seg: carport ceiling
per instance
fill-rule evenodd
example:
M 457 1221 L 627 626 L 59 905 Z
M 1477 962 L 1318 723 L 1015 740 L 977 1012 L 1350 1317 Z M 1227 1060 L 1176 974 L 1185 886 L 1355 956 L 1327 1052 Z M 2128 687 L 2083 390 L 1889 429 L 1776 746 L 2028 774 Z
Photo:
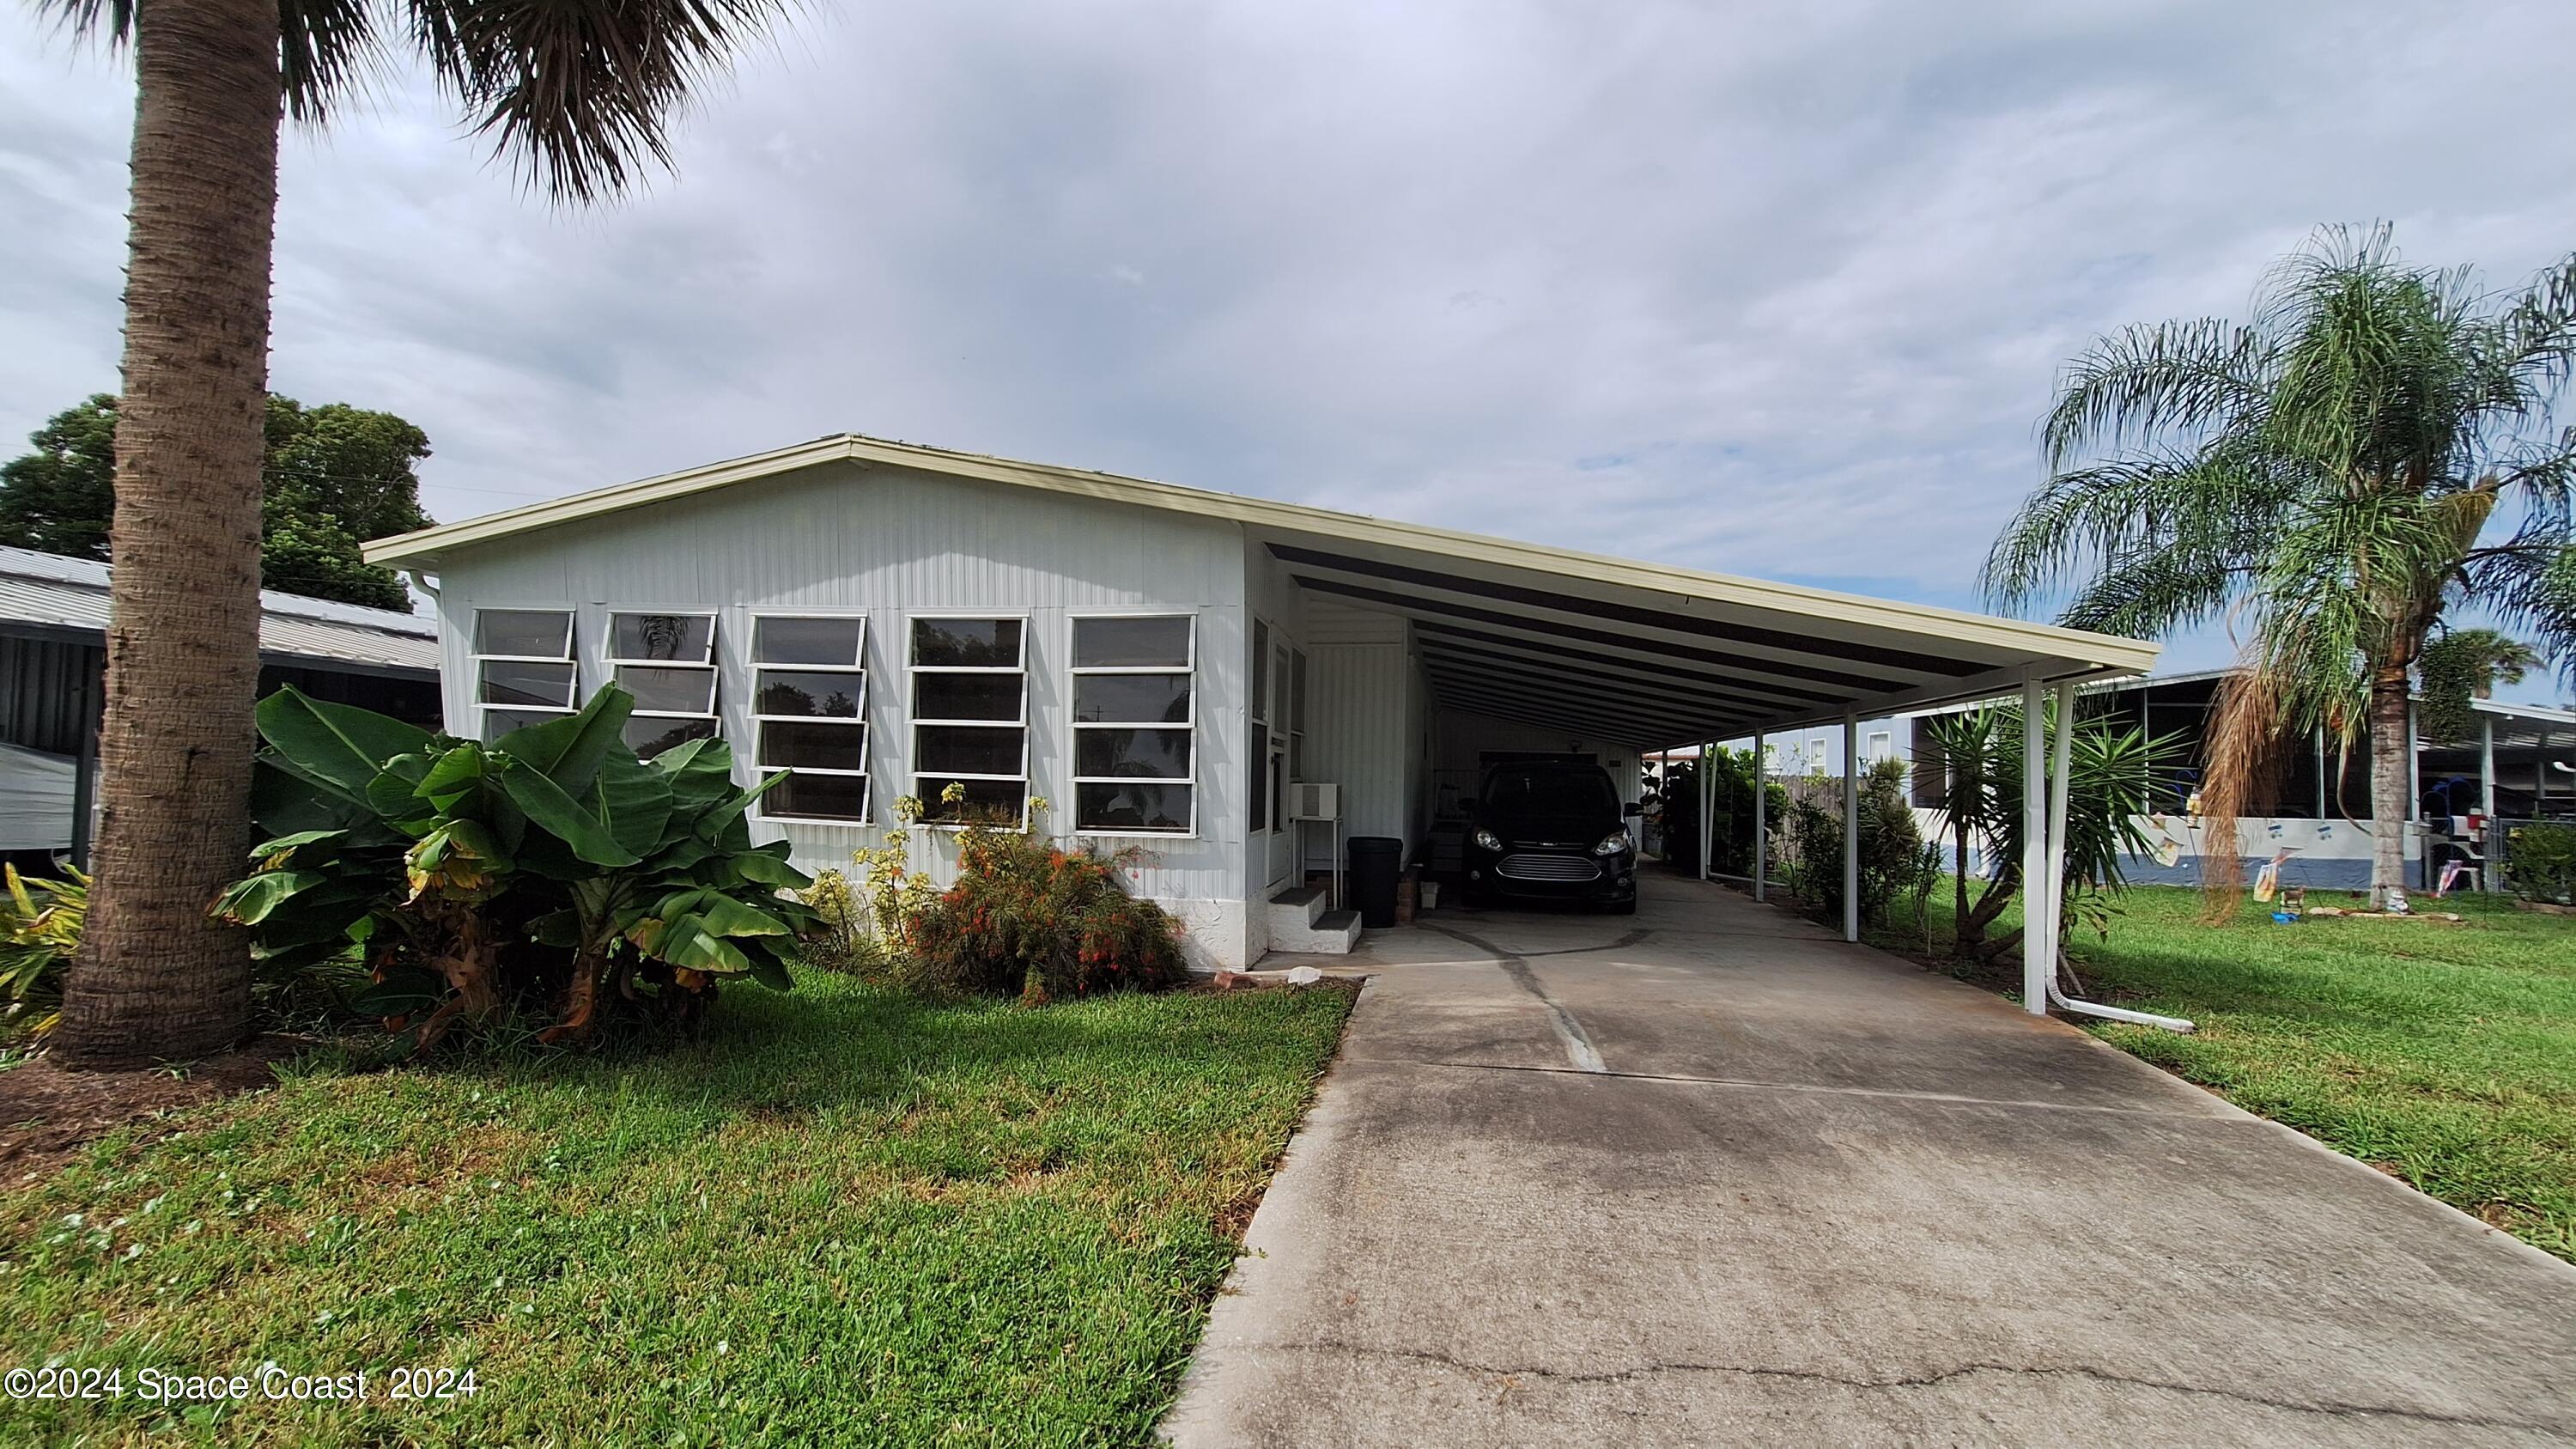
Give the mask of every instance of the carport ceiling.
M 1409 619 L 1431 690 L 1440 704 L 1648 747 L 1838 721 L 1846 711 L 1872 716 L 2006 693 L 2031 675 L 2044 682 L 2112 678 L 2143 672 L 2158 653 L 2153 644 L 2002 619 L 1456 535 L 1438 538 L 1447 547 L 1404 547 L 1382 537 L 1278 533 L 1263 537 L 1270 554 L 1316 597 Z

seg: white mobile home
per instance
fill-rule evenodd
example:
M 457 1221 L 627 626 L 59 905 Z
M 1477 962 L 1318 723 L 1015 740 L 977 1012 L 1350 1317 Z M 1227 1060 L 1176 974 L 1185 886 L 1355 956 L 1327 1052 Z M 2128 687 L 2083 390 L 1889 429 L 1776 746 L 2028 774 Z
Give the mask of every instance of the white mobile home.
M 636 693 L 638 748 L 711 732 L 733 743 L 746 771 L 790 773 L 760 806 L 759 831 L 791 840 L 804 867 L 837 866 L 878 838 L 899 795 L 935 801 L 949 780 L 1001 809 L 1043 796 L 1049 832 L 1137 852 L 1134 887 L 1183 919 L 1195 962 L 1241 966 L 1281 943 L 1315 947 L 1312 909 L 1275 918 L 1269 904 L 1355 836 L 1399 839 L 1407 859 L 1429 859 L 1485 764 L 1530 753 L 1594 758 L 1634 793 L 1641 752 L 1668 744 L 1875 715 L 2022 686 L 2133 675 L 2152 663 L 2153 644 L 1638 563 L 1196 489 L 845 435 L 369 544 L 369 560 L 411 571 L 437 593 L 449 728 L 488 733 L 558 711 L 614 677 Z M 1298 782 L 1339 786 L 1339 825 L 1288 819 Z M 919 864 L 936 870 L 940 845 L 923 833 Z

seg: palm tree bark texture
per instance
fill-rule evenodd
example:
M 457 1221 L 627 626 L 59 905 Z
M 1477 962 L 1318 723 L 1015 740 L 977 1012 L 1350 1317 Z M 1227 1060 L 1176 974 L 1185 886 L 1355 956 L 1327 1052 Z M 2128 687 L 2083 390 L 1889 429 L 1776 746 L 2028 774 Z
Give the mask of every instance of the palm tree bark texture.
M 58 1048 L 69 1062 L 96 1067 L 136 1066 L 222 1050 L 244 1035 L 250 1006 L 248 947 L 240 931 L 209 919 L 208 902 L 244 868 L 258 655 L 262 462 L 273 231 L 282 104 L 276 0 L 154 0 L 138 27 L 123 400 L 119 412 L 106 708 L 99 744 L 101 813 L 93 857 L 93 901 L 77 966 L 70 975 Z

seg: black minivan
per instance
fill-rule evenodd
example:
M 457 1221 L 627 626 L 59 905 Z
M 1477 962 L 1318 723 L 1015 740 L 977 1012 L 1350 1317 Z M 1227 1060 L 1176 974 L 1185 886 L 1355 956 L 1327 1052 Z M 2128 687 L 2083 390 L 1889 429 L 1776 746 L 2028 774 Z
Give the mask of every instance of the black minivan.
M 1610 774 L 1595 763 L 1541 760 L 1500 763 L 1485 773 L 1478 797 L 1466 803 L 1469 828 L 1463 855 L 1466 899 L 1471 907 L 1510 898 L 1591 904 L 1619 914 L 1636 910 L 1636 850 L 1625 823 L 1640 807 L 1623 803 Z

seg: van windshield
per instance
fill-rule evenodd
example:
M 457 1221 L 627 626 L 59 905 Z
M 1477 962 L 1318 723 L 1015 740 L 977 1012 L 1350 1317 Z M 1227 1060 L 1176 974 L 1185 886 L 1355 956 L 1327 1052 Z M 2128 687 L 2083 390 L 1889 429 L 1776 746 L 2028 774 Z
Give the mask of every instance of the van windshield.
M 1618 817 L 1619 807 L 1614 788 L 1605 773 L 1597 770 L 1538 769 L 1503 769 L 1492 775 L 1483 805 L 1488 812 L 1511 817 Z

